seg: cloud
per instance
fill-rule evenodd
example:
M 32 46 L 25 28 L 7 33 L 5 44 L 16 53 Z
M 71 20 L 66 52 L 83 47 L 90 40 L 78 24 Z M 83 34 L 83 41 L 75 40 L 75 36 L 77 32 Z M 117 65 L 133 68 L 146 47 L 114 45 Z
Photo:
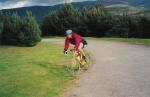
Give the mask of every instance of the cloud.
M 20 7 L 33 6 L 35 5 L 48 6 L 54 5 L 67 2 L 67 3 L 70 2 L 75 2 L 86 1 L 88 0 L 0 0 L 0 9 L 5 9 L 16 8 Z
M 27 6 L 31 6 L 33 4 L 31 2 L 27 1 L 16 1 L 18 2 L 11 1 L 7 1 L 5 2 L 0 2 L 0 9 L 4 9 L 15 8 Z

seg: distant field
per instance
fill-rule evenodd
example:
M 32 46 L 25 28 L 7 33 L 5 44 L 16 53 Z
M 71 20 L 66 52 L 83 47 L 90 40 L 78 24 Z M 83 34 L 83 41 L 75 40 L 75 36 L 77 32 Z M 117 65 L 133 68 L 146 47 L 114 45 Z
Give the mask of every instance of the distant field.
M 150 39 L 142 39 L 128 38 L 91 38 L 93 39 L 106 41 L 119 42 L 126 42 L 132 44 L 145 45 L 150 46 Z
M 46 43 L 43 42 L 41 43 L 35 47 L 20 47 L 4 46 L 0 46 L 0 97 L 56 97 L 62 93 L 69 84 L 69 82 L 71 82 L 72 77 L 71 79 L 70 75 L 66 69 L 67 62 L 70 61 L 70 57 L 65 57 L 62 52 L 63 48 L 63 46 Z

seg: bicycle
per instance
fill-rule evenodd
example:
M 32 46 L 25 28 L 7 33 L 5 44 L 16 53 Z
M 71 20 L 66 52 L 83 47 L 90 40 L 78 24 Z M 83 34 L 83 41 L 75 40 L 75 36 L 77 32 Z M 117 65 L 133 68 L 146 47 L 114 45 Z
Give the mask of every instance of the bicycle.
M 84 51 L 77 51 L 73 49 L 69 50 L 73 53 L 72 56 L 73 54 L 72 59 L 72 63 L 66 67 L 68 67 L 68 71 L 69 69 L 71 71 L 73 75 L 77 72 L 81 71 L 81 69 L 87 70 L 89 66 L 90 62 L 90 57 L 88 53 Z

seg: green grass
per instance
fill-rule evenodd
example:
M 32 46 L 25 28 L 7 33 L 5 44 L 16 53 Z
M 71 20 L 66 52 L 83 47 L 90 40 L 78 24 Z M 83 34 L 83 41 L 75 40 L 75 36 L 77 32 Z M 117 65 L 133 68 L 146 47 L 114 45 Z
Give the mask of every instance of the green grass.
M 63 48 L 63 46 L 46 43 L 43 42 L 34 47 L 20 47 L 4 46 L 0 46 L 0 97 L 56 97 L 63 93 L 64 89 L 68 86 L 72 79 L 70 75 L 66 69 L 66 64 L 67 66 L 68 61 L 70 61 L 70 57 L 65 57 L 62 52 Z
M 144 45 L 150 46 L 150 39 L 142 39 L 128 38 L 91 38 L 89 39 L 99 40 L 106 41 L 119 42 L 126 42 L 131 44 Z

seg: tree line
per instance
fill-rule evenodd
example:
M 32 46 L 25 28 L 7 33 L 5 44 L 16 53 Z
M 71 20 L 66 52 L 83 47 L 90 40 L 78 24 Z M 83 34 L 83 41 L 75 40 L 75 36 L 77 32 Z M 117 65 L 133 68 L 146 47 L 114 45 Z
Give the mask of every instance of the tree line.
M 125 14 L 121 15 L 114 15 L 109 12 L 105 7 L 99 4 L 95 6 L 91 7 L 88 7 L 80 9 L 74 7 L 70 4 L 63 4 L 65 5 L 55 11 L 50 12 L 44 19 L 42 23 L 41 27 L 43 34 L 43 36 L 47 36 L 54 35 L 63 36 L 66 29 L 72 29 L 76 32 L 84 36 L 97 37 L 115 37 L 134 38 L 150 38 L 150 17 L 148 16 L 137 16 Z
M 138 16 L 123 14 L 125 15 L 114 15 L 109 12 L 105 7 L 99 4 L 92 7 L 88 7 L 82 8 L 79 9 L 74 7 L 70 4 L 65 4 L 57 10 L 55 11 L 50 11 L 50 12 L 47 16 L 46 15 L 42 23 L 37 23 L 36 19 L 33 16 L 31 12 L 27 12 L 25 16 L 20 16 L 16 13 L 4 13 L 0 12 L 0 44 L 20 45 L 23 46 L 33 46 L 37 44 L 41 39 L 41 35 L 46 36 L 64 36 L 64 33 L 66 29 L 71 29 L 81 35 L 89 37 L 114 37 L 135 38 L 150 38 L 150 16 Z
M 11 45 L 28 46 L 33 46 L 37 44 L 41 39 L 41 34 L 42 34 L 39 26 L 34 17 L 33 17 L 31 12 L 27 12 L 25 16 L 20 16 L 16 13 L 0 13 L 0 44 Z

